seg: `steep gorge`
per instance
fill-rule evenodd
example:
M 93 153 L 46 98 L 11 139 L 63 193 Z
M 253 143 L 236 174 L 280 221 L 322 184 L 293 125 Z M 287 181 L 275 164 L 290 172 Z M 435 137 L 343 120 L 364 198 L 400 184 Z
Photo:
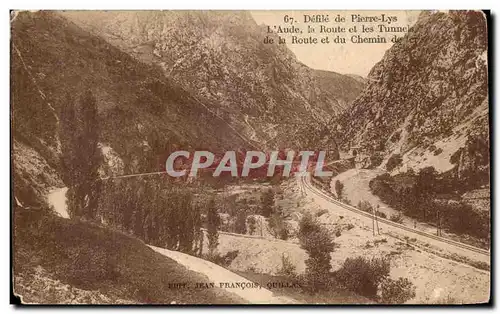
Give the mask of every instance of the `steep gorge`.
M 142 61 L 161 66 L 166 76 L 179 83 L 194 95 L 209 100 L 213 106 L 209 108 L 235 128 L 265 147 L 303 147 L 309 144 L 308 140 L 333 117 L 343 112 L 362 90 L 363 83 L 349 76 L 330 72 L 313 70 L 302 64 L 285 45 L 263 44 L 263 38 L 267 35 L 265 26 L 258 26 L 249 12 L 223 11 L 145 11 L 131 12 L 116 11 L 107 13 L 69 12 L 62 13 L 84 28 L 104 38 Z M 329 145 L 336 145 L 332 140 Z
M 375 65 L 370 72 L 366 87 L 360 96 L 354 101 L 351 110 L 344 112 L 341 121 L 343 128 L 342 142 L 344 147 L 357 146 L 368 152 L 381 152 L 386 160 L 393 154 L 400 154 L 403 158 L 401 171 L 410 168 L 418 169 L 428 166 L 433 166 L 440 172 L 445 172 L 457 166 L 459 160 L 477 160 L 466 165 L 462 163 L 459 167 L 471 169 L 489 164 L 489 118 L 486 17 L 482 12 L 472 11 L 450 11 L 449 13 L 439 12 L 423 12 L 411 31 L 399 42 L 393 45 L 386 53 L 382 60 Z M 463 150 L 479 156 L 459 157 Z M 479 143 L 477 147 L 471 150 L 470 145 Z

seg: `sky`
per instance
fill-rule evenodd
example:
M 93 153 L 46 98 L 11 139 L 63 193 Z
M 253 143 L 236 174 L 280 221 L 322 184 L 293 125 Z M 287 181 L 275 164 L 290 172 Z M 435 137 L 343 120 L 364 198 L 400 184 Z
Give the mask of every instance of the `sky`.
M 347 44 L 291 44 L 292 34 L 281 34 L 286 38 L 288 47 L 301 62 L 312 68 L 337 72 L 344 74 L 355 74 L 366 77 L 373 66 L 381 60 L 386 50 L 392 46 L 391 40 L 386 43 L 365 43 L 361 44 L 351 43 L 352 34 L 361 34 L 360 29 L 361 25 L 378 28 L 379 22 L 352 21 L 352 15 L 360 15 L 361 17 L 376 16 L 383 14 L 387 17 L 395 16 L 398 20 L 387 26 L 412 26 L 417 20 L 420 11 L 251 11 L 252 15 L 257 24 L 287 26 L 291 26 L 290 21 L 285 24 L 285 16 L 294 18 L 294 25 L 304 30 L 300 37 L 310 37 L 306 32 L 308 24 L 317 29 L 314 37 L 321 38 L 325 36 L 334 37 L 338 35 L 345 37 Z M 330 23 L 304 23 L 304 15 L 310 16 L 316 14 L 329 15 Z M 346 33 L 329 33 L 319 34 L 320 24 L 330 27 L 340 26 L 346 29 Z M 375 35 L 364 35 L 372 38 L 382 34 L 389 40 L 395 33 L 383 33 L 376 32 Z M 335 22 L 335 16 L 345 17 L 345 22 Z M 357 26 L 357 33 L 348 33 L 348 28 Z M 399 37 L 405 33 L 398 33 Z

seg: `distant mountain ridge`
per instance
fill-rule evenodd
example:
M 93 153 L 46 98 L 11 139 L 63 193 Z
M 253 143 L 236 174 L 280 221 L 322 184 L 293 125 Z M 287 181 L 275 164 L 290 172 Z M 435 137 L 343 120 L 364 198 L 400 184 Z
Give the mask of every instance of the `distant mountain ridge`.
M 291 51 L 284 45 L 263 44 L 263 38 L 267 35 L 265 27 L 257 25 L 249 13 L 242 11 L 192 11 L 188 12 L 168 11 L 112 11 L 105 14 L 97 12 L 64 12 L 63 14 L 83 27 L 101 36 L 118 47 L 143 61 L 160 65 L 168 77 L 179 83 L 192 93 L 210 100 L 215 107 L 211 108 L 244 134 L 267 147 L 304 145 L 311 134 L 334 116 L 343 112 L 362 90 L 363 83 L 350 77 L 331 72 L 313 70 L 299 62 Z M 291 135 L 289 131 L 297 126 L 305 125 L 301 131 Z

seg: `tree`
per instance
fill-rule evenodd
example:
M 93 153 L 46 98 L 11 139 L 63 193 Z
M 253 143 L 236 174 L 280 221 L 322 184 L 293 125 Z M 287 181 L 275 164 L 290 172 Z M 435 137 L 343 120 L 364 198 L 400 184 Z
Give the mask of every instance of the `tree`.
M 98 145 L 99 137 L 99 128 L 97 106 L 96 100 L 90 90 L 88 90 L 80 96 L 78 107 L 74 105 L 73 98 L 68 94 L 66 98 L 67 103 L 62 110 L 61 128 L 60 129 L 62 139 L 61 144 L 62 155 L 61 160 L 62 164 L 63 176 L 68 187 L 67 200 L 68 198 L 68 210 L 73 217 L 81 217 L 87 219 L 92 220 L 97 218 L 97 212 L 99 196 L 101 189 L 101 183 L 98 172 L 99 167 L 102 162 L 102 158 L 101 151 Z
M 335 183 L 335 189 L 337 197 L 339 200 L 342 199 L 344 186 L 342 182 L 338 180 L 336 180 Z
M 308 235 L 314 232 L 318 232 L 320 229 L 320 225 L 315 221 L 313 217 L 310 213 L 306 213 L 302 218 L 299 223 L 299 231 L 298 236 L 299 240 L 304 238 Z
M 196 228 L 195 228 L 197 217 L 199 213 L 193 205 L 192 202 L 192 194 L 184 190 L 178 190 L 177 193 L 179 192 L 181 201 L 182 201 L 180 210 L 177 209 L 178 214 L 184 218 L 179 219 L 180 223 L 179 234 L 179 251 L 187 253 L 192 253 L 195 236 L 197 232 Z
M 274 192 L 272 189 L 268 189 L 263 195 L 262 197 L 262 201 L 261 214 L 265 217 L 270 217 L 273 211 L 274 205 Z
M 430 166 L 421 169 L 418 174 L 416 179 L 416 183 L 414 188 L 418 199 L 421 201 L 422 205 L 421 207 L 423 211 L 423 219 L 426 220 L 427 218 L 428 208 L 434 207 L 432 202 L 436 189 L 437 172 L 434 167 Z
M 134 208 L 133 215 L 133 234 L 140 238 L 144 238 L 144 224 L 143 226 L 144 218 L 143 220 L 144 214 L 144 208 L 139 206 Z
M 253 235 L 255 233 L 256 227 L 257 222 L 254 216 L 249 216 L 251 217 L 247 217 L 249 232 L 250 235 Z
M 191 254 L 195 253 L 200 254 L 203 243 L 201 215 L 201 207 L 193 201 L 192 193 L 185 189 L 172 185 L 165 178 L 150 177 L 146 179 L 124 180 L 106 180 L 105 191 L 101 194 L 100 207 L 100 212 L 106 223 L 127 233 L 131 233 L 148 244 L 167 248 L 171 250 L 177 250 Z
M 119 187 L 119 191 L 123 194 L 122 195 L 111 198 L 111 202 L 116 202 L 120 198 L 118 202 L 119 206 L 114 208 L 114 210 L 121 219 L 121 224 L 124 230 L 128 231 L 132 228 L 134 228 L 134 214 L 137 212 L 140 205 L 140 201 L 138 197 L 137 192 L 131 184 L 127 184 L 127 180 L 121 180 Z M 119 211 L 122 214 L 118 214 Z
M 305 250 L 309 257 L 305 262 L 306 266 L 306 280 L 311 282 L 310 288 L 314 291 L 317 291 L 326 288 L 328 285 L 329 273 L 331 269 L 331 258 L 330 253 L 334 251 L 334 243 L 327 229 L 320 225 L 310 214 L 306 214 L 301 220 L 299 224 L 299 240 L 301 248 Z
M 412 168 L 408 168 L 406 173 L 408 177 L 409 176 L 411 177 L 415 176 L 415 170 Z
M 211 198 L 208 203 L 207 214 L 207 227 L 208 241 L 209 255 L 213 256 L 214 255 L 218 245 L 218 231 L 220 224 L 220 219 L 215 206 L 215 199 Z
M 198 205 L 200 204 L 194 204 L 195 208 L 194 230 L 194 253 L 199 256 L 201 256 L 203 252 L 203 248 L 204 234 L 202 228 L 201 210 L 202 208 Z
M 75 105 L 73 100 L 69 93 L 66 96 L 65 103 L 62 107 L 60 114 L 60 123 L 59 136 L 61 144 L 61 157 L 60 162 L 62 178 L 66 185 L 71 186 L 75 185 L 76 176 L 75 174 L 76 170 L 77 150 L 76 136 L 75 131 L 77 128 L 77 122 Z
M 166 241 L 162 241 L 162 236 L 163 236 L 166 223 L 166 209 L 162 205 L 165 197 L 162 192 L 158 181 L 152 179 L 150 180 L 141 180 L 135 184 L 140 184 L 139 192 L 140 190 L 140 198 L 137 206 L 144 208 L 143 224 L 144 242 L 157 246 L 164 246 Z
M 193 201 L 190 192 L 180 188 L 168 188 L 163 190 L 164 200 L 160 207 L 169 208 L 165 219 L 166 231 L 165 229 L 166 235 L 167 248 L 188 253 L 192 253 L 196 235 L 199 231 L 196 226 L 200 224 L 198 221 L 200 213 L 198 207 L 193 205 Z
M 283 240 L 287 240 L 289 235 L 289 232 L 284 219 L 283 214 L 281 209 L 280 209 L 273 213 L 269 219 L 268 224 L 270 233 L 276 238 L 282 239 Z
M 103 159 L 100 147 L 98 146 L 99 142 L 99 129 L 97 103 L 95 98 L 89 89 L 81 98 L 80 103 L 83 119 L 83 130 L 79 146 L 81 155 L 79 154 L 83 170 L 82 179 L 82 192 L 88 200 L 86 204 L 86 208 L 84 212 L 84 216 L 89 219 L 95 219 L 97 215 L 97 208 L 99 196 L 101 189 L 101 182 L 98 171 Z
M 242 210 L 237 214 L 234 226 L 234 232 L 237 233 L 242 234 L 246 234 L 246 221 L 247 217 L 245 211 Z
M 66 102 L 62 107 L 60 115 L 61 116 L 59 134 L 61 145 L 61 158 L 60 158 L 62 178 L 64 182 L 68 187 L 68 190 L 66 194 L 68 211 L 72 217 L 76 217 L 80 215 L 78 211 L 81 206 L 76 198 L 75 186 L 78 184 L 77 155 L 78 157 L 77 136 L 76 132 L 77 128 L 76 105 L 70 94 L 68 93 L 65 100 Z
M 438 173 L 433 166 L 429 166 L 421 169 L 417 175 L 415 188 L 417 192 L 419 197 L 423 198 L 427 198 L 435 193 L 437 182 L 437 177 Z
M 363 211 L 367 212 L 371 214 L 373 213 L 373 207 L 370 202 L 366 201 L 359 201 L 357 205 L 357 208 Z

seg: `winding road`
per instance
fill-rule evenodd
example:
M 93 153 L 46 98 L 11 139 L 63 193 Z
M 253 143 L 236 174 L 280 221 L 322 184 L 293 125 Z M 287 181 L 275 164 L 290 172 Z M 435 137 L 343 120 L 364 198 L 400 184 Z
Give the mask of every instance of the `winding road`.
M 255 283 L 220 266 L 209 261 L 177 251 L 173 251 L 149 245 L 148 246 L 157 252 L 172 259 L 190 270 L 204 275 L 208 277 L 210 281 L 223 288 L 227 291 L 235 294 L 242 298 L 251 304 L 290 304 L 299 303 L 295 300 L 285 296 L 277 296 L 271 291 L 261 286 L 255 289 Z M 223 284 L 225 283 L 230 284 L 239 283 L 254 288 L 231 288 Z
M 414 229 L 410 227 L 379 217 L 377 217 L 378 222 L 381 230 L 386 231 L 394 232 L 400 235 L 416 239 L 429 244 L 440 248 L 449 253 L 455 253 L 469 258 L 478 261 L 490 263 L 490 252 L 486 250 L 466 244 L 445 238 L 437 236 L 433 234 Z M 354 207 L 340 202 L 325 192 L 314 186 L 311 182 L 310 174 L 307 176 L 299 177 L 299 184 L 306 194 L 313 196 L 316 203 L 329 210 L 334 210 L 338 213 L 343 213 L 356 216 L 361 220 L 371 227 L 373 216 L 369 213 L 365 212 Z

